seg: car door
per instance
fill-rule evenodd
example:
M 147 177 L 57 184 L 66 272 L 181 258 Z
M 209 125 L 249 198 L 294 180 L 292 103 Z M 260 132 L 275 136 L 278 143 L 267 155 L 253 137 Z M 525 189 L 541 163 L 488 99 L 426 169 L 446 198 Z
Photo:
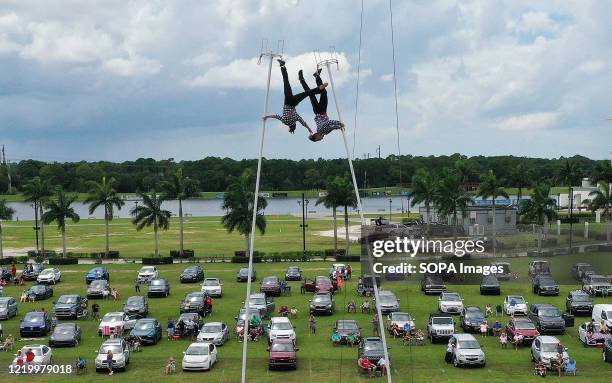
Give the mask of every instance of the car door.
M 508 334 L 510 337 L 510 338 L 514 339 L 515 329 L 514 321 L 512 320 L 510 320 L 507 326 L 508 330 Z
M 126 342 L 122 341 L 122 343 L 123 353 L 126 361 L 126 365 L 128 362 L 129 364 L 130 354 L 129 348 Z
M 309 292 L 314 292 L 315 290 L 315 285 L 314 280 L 306 279 L 305 278 L 304 286 L 306 291 Z
M 50 364 L 51 360 L 51 348 L 48 347 L 43 345 L 42 348 L 42 364 Z
M 583 323 L 579 328 L 579 338 L 582 342 L 586 344 L 587 343 L 586 338 L 586 323 Z
M 12 316 L 16 316 L 18 312 L 18 307 L 17 302 L 14 298 L 10 298 L 12 299 L 9 299 L 9 316 L 11 316 L 10 312 L 12 311 Z
M 82 335 L 82 330 L 80 326 L 81 325 L 75 324 L 75 330 L 76 328 L 75 335 L 76 340 L 80 343 Z
M 538 362 L 540 359 L 540 348 L 541 344 L 539 339 L 536 339 L 534 342 L 533 352 L 534 360 L 535 358 Z
M 226 324 L 222 323 L 222 329 L 223 337 L 222 337 L 224 341 L 229 340 L 229 332 L 227 327 Z
M 136 319 L 130 319 L 128 315 L 125 313 L 123 313 L 123 317 L 122 319 L 124 322 L 124 330 L 129 330 L 133 329 L 136 321 Z
M 275 304 L 272 298 L 266 296 L 266 312 L 270 315 L 272 315 L 274 313 L 275 309 Z
M 210 345 L 209 343 L 209 352 L 211 356 L 211 366 L 212 368 L 212 364 L 216 363 L 217 357 L 217 351 L 215 345 L 211 343 Z

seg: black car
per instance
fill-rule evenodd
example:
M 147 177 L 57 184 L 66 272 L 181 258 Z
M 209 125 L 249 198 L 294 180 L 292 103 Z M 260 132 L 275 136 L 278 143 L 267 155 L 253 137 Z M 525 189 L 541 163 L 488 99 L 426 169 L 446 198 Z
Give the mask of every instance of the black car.
M 29 300 L 33 299 L 34 300 L 44 300 L 53 296 L 53 288 L 48 285 L 34 285 L 28 290 L 26 294 Z
M 74 319 L 81 318 L 87 316 L 87 306 L 88 302 L 87 299 L 76 294 L 61 295 L 57 302 L 54 302 L 53 312 L 58 319 Z
M 198 266 L 190 266 L 185 269 L 180 275 L 180 282 L 185 283 L 192 282 L 190 283 L 200 282 L 204 280 L 204 271 L 201 266 L 197 265 Z
M 248 268 L 241 268 L 238 272 L 236 278 L 237 282 L 247 282 L 248 276 Z M 255 281 L 257 279 L 256 272 L 255 268 L 252 269 L 251 281 Z
M 110 281 L 110 275 L 108 269 L 105 267 L 99 266 L 91 269 L 88 273 L 85 278 L 86 284 L 90 284 L 92 282 L 96 280 L 103 280 Z
M 147 296 L 150 297 L 158 296 L 167 297 L 170 295 L 170 284 L 166 278 L 157 278 L 151 280 L 149 284 L 148 289 Z
M 484 314 L 479 307 L 465 307 L 462 311 L 460 315 L 460 325 L 465 332 L 480 332 L 480 326 L 485 319 L 485 315 Z
M 162 337 L 162 328 L 159 320 L 152 318 L 145 318 L 141 319 L 138 319 L 130 333 L 131 336 L 138 337 L 140 338 L 142 344 L 157 344 Z
M 554 305 L 548 304 L 533 304 L 530 308 L 528 316 L 541 334 L 548 334 L 555 333 L 564 334 L 566 323 L 559 310 Z
M 207 301 L 208 295 L 204 292 L 193 292 L 187 294 L 183 300 L 180 305 L 180 313 L 186 313 L 188 312 L 197 313 L 201 316 L 204 317 L 212 311 L 212 308 L 208 306 Z
M 281 286 L 280 279 L 275 276 L 266 276 L 261 282 L 260 291 L 268 296 L 281 296 Z
M 81 328 L 78 324 L 72 323 L 58 323 L 54 329 L 49 339 L 49 347 L 66 346 L 78 346 L 81 340 L 82 333 Z
M 310 302 L 310 313 L 314 315 L 327 314 L 332 315 L 335 311 L 335 303 L 331 294 L 325 293 L 315 293 L 313 298 Z
M 593 309 L 593 302 L 589 294 L 581 290 L 575 290 L 569 292 L 566 301 L 566 309 L 570 314 L 577 315 L 584 315 L 591 316 Z
M 0 280 L 7 282 L 13 281 L 12 280 L 12 274 L 10 270 L 6 268 L 0 268 Z
M 302 277 L 302 273 L 300 267 L 296 266 L 289 266 L 285 274 L 285 280 L 288 281 L 301 281 Z
M 143 296 L 130 296 L 124 305 L 123 311 L 127 314 L 130 319 L 145 318 L 148 314 L 149 310 L 148 303 L 147 299 Z
M 480 286 L 480 295 L 501 295 L 501 289 L 500 284 L 497 278 L 493 275 L 483 276 Z
M 367 358 L 371 362 L 375 364 L 382 358 L 384 359 L 385 354 L 384 345 L 380 337 L 366 337 L 361 340 L 358 346 L 358 358 Z
M 27 263 L 22 271 L 22 275 L 24 279 L 28 281 L 32 281 L 36 280 L 41 271 L 44 270 L 44 265 L 43 265 L 39 263 Z
M 46 312 L 38 311 L 31 311 L 26 314 L 24 318 L 20 323 L 20 335 L 22 338 L 33 337 L 43 337 L 47 335 L 51 330 L 51 321 L 49 316 Z
M 195 323 L 198 330 L 202 327 L 203 323 L 202 317 L 197 313 L 193 312 L 187 312 L 185 313 L 181 313 L 179 317 L 175 322 L 175 327 L 180 321 L 186 322 L 190 320 Z
M 595 274 L 595 272 L 592 265 L 588 263 L 578 262 L 580 263 L 575 263 L 572 267 L 571 274 L 574 279 L 580 282 L 588 275 Z
M 87 290 L 87 298 L 92 299 L 101 299 L 110 296 L 111 291 L 111 287 L 108 281 L 104 279 L 91 281 Z
M 533 286 L 532 286 L 534 294 L 543 295 L 559 295 L 559 285 L 555 281 L 550 274 L 541 274 L 534 278 L 533 282 Z
M 427 295 L 432 294 L 436 294 L 438 295 L 446 291 L 446 286 L 443 280 L 440 276 L 436 275 L 427 274 L 422 277 L 421 283 L 421 290 Z
M 605 362 L 612 363 L 612 337 L 609 337 L 604 344 L 602 357 L 604 361 Z

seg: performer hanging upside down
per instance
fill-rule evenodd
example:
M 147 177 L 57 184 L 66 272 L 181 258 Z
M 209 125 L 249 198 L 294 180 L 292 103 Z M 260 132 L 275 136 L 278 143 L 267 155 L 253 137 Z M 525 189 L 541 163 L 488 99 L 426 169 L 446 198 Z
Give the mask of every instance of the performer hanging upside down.
M 313 133 L 309 127 L 310 134 L 309 139 L 314 142 L 322 140 L 324 136 L 337 129 L 343 129 L 344 125 L 341 121 L 335 120 L 330 120 L 327 114 L 327 107 L 328 103 L 327 92 L 324 88 L 320 93 L 320 96 L 318 102 L 315 94 L 310 94 L 309 96 L 315 115 L 315 120 L 317 127 L 317 131 Z M 306 93 L 310 90 L 303 76 L 303 73 L 300 69 L 299 74 L 299 79 Z M 321 69 L 319 68 L 313 75 L 319 88 L 323 84 L 320 77 Z
M 310 90 L 294 95 L 293 95 L 284 61 L 279 59 L 284 86 L 284 103 L 282 116 L 278 115 L 268 115 L 263 117 L 264 119 L 272 118 L 277 119 L 285 125 L 289 126 L 289 132 L 294 133 L 296 126 L 296 122 L 299 122 L 310 131 L 311 130 L 305 121 L 296 112 L 295 107 L 305 98 L 309 96 L 313 97 L 314 94 L 321 93 L 328 84 L 319 84 L 318 88 Z

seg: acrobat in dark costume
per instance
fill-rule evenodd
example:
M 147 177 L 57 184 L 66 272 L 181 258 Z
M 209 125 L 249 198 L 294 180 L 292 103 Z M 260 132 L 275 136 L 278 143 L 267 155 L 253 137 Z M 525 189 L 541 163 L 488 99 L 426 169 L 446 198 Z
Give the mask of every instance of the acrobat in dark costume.
M 309 96 L 315 115 L 315 120 L 317 127 L 317 131 L 313 133 L 310 129 L 307 129 L 311 132 L 309 139 L 316 142 L 322 140 L 324 136 L 330 133 L 334 130 L 343 128 L 343 122 L 336 120 L 330 120 L 327 114 L 327 109 L 328 101 L 327 92 L 324 88 L 320 93 L 319 101 L 314 94 L 310 94 Z M 310 89 L 303 76 L 303 72 L 299 71 L 299 79 L 305 91 L 309 93 Z M 320 87 L 323 83 L 320 76 L 321 69 L 318 69 L 314 74 L 317 85 Z

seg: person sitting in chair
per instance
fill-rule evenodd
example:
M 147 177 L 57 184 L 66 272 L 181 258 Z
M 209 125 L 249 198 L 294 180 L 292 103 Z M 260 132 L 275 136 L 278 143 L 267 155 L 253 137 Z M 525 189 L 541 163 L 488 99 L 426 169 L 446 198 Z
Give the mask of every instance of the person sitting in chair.
M 393 323 L 390 328 L 389 331 L 391 335 L 395 338 L 397 337 L 401 337 L 402 334 L 401 333 L 400 327 L 395 323 Z
M 359 339 L 356 334 L 350 333 L 352 334 L 347 335 L 346 340 L 348 345 L 349 345 L 352 347 L 358 344 L 359 343 Z
M 171 356 L 168 360 L 166 365 L 165 372 L 166 375 L 174 374 L 176 371 L 176 363 L 175 359 Z
M 415 339 L 417 344 L 420 345 L 424 345 L 425 337 L 423 331 L 420 329 L 418 329 L 415 334 Z
M 82 372 L 84 372 L 86 368 L 87 362 L 82 356 L 80 356 L 77 358 L 76 365 L 76 373 L 77 375 Z
M 358 359 L 358 364 L 360 368 L 368 372 L 369 376 L 373 377 L 377 366 L 366 358 L 362 357 Z
M 333 345 L 339 345 L 341 342 L 342 337 L 341 336 L 339 333 L 335 332 L 331 335 L 331 340 Z
M 362 303 L 361 308 L 361 312 L 364 313 L 370 313 L 370 304 L 368 300 L 367 299 Z
M 347 312 L 350 313 L 355 313 L 356 311 L 356 303 L 353 301 L 351 301 L 347 306 Z
M 294 306 L 293 305 L 289 312 L 292 319 L 293 318 L 297 318 L 299 310 Z
M 541 377 L 545 377 L 547 373 L 547 369 L 545 364 L 541 361 L 537 361 L 539 362 L 536 362 L 534 367 L 535 371 L 535 374 Z
M 289 310 L 288 306 L 284 305 L 282 305 L 279 310 L 279 315 L 283 316 L 284 317 L 288 316 L 289 312 Z
M 496 320 L 492 327 L 493 333 L 494 336 L 498 336 L 501 334 L 502 330 L 502 324 L 498 321 Z

